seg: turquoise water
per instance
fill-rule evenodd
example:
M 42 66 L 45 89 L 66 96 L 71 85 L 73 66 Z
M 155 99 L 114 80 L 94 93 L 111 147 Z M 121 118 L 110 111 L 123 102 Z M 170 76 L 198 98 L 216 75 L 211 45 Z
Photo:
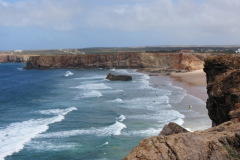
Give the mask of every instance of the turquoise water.
M 128 154 L 139 142 L 143 138 L 150 136 L 158 135 L 164 125 L 170 121 L 173 121 L 183 125 L 184 115 L 174 110 L 172 106 L 178 104 L 187 94 L 183 89 L 172 86 L 169 81 L 162 80 L 160 89 L 150 86 L 148 79 L 150 77 L 132 70 L 113 70 L 94 69 L 90 70 L 78 69 L 34 70 L 26 70 L 22 69 L 25 64 L 0 64 L 0 160 L 64 160 L 68 159 L 77 160 L 117 160 L 122 158 Z M 127 82 L 112 82 L 105 79 L 106 75 L 111 72 L 117 74 L 128 74 L 133 76 L 133 81 Z

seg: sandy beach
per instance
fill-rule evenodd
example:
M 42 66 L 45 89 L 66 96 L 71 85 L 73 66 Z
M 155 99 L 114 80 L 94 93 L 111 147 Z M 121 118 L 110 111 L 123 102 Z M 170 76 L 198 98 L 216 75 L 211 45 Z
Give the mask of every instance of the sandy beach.
M 195 71 L 183 73 L 171 73 L 171 78 L 174 78 L 173 85 L 178 86 L 184 88 L 187 92 L 189 94 L 199 98 L 205 102 L 206 102 L 208 96 L 207 94 L 206 85 L 207 87 L 206 80 L 206 75 L 204 71 L 202 70 L 197 70 Z
M 171 73 L 171 76 L 167 76 L 160 74 L 157 75 L 159 76 L 150 76 L 150 82 L 153 86 L 158 87 L 159 82 L 165 80 L 165 81 L 169 81 L 173 84 L 171 85 L 174 86 L 179 87 L 186 91 L 186 95 L 181 102 L 180 102 L 176 104 L 171 104 L 174 109 L 185 115 L 183 127 L 188 128 L 192 131 L 206 129 L 211 127 L 211 121 L 208 116 L 208 112 L 206 108 L 206 102 L 208 95 L 207 96 L 206 83 L 206 77 L 205 72 L 202 71 L 204 70 L 198 70 L 196 71 L 184 73 Z M 193 114 L 196 113 L 200 113 L 202 117 L 197 117 Z M 192 109 L 189 109 L 189 105 L 193 106 Z

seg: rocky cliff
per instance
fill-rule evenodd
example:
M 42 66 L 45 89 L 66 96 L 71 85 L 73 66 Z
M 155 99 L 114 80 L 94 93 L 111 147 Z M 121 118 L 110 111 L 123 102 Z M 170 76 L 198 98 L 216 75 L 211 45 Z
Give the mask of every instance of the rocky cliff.
M 30 58 L 26 65 L 26 69 L 38 69 L 61 68 L 137 68 L 135 69 L 144 68 L 163 68 L 167 69 L 186 70 L 190 71 L 203 68 L 203 63 L 202 56 L 198 55 L 185 54 L 173 53 L 122 53 L 118 54 L 106 54 L 84 55 L 72 55 L 50 56 L 35 56 Z
M 30 56 L 28 55 L 22 55 L 8 54 L 0 54 L 0 63 L 22 63 L 27 62 Z
M 220 56 L 218 57 L 210 57 L 205 60 L 205 65 L 204 70 L 207 75 L 207 81 L 208 85 L 207 87 L 208 95 L 207 108 L 209 112 L 209 117 L 212 119 L 214 127 L 203 131 L 187 132 L 181 129 L 176 129 L 176 132 L 170 123 L 168 126 L 164 127 L 164 131 L 160 135 L 144 139 L 123 159 L 126 160 L 137 160 L 141 159 L 152 160 L 240 160 L 240 85 L 240 56 Z M 168 131 L 172 132 L 170 135 Z M 176 134 L 177 132 L 181 133 Z

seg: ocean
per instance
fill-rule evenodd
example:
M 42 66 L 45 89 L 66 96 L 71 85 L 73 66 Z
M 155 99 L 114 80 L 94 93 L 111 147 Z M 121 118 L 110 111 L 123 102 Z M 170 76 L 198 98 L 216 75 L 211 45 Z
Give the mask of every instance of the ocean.
M 148 75 L 136 72 L 136 70 L 116 69 L 107 70 L 105 69 L 64 69 L 42 70 L 23 70 L 25 64 L 15 64 L 5 63 L 0 65 L 0 160 L 106 160 L 119 160 L 126 156 L 140 141 L 143 138 L 158 135 L 164 125 L 172 121 L 184 126 L 192 130 L 206 128 L 208 124 L 207 120 L 203 120 L 208 116 L 188 109 L 188 101 L 202 107 L 206 104 L 199 99 L 186 94 L 186 90 L 172 85 L 171 81 L 163 78 L 157 87 L 150 84 Z M 105 79 L 108 73 L 121 74 L 127 74 L 132 76 L 133 80 L 128 82 L 114 81 L 110 81 Z M 189 119 L 190 123 L 185 120 L 185 115 L 191 115 Z M 183 109 L 178 110 L 178 106 Z

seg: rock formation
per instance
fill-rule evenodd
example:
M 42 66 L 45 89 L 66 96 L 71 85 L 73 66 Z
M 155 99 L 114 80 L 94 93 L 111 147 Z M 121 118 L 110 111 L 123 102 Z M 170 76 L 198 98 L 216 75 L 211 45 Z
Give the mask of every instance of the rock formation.
M 127 75 L 115 75 L 111 73 L 109 73 L 106 78 L 107 79 L 111 81 L 131 81 L 132 79 L 132 77 Z
M 22 63 L 27 62 L 30 56 L 28 55 L 22 55 L 8 54 L 0 54 L 0 63 Z
M 209 97 L 207 103 L 207 108 L 209 112 L 209 117 L 213 120 L 214 127 L 203 131 L 188 132 L 182 133 L 177 132 L 181 132 L 181 128 L 174 131 L 173 127 L 179 128 L 179 126 L 171 125 L 166 126 L 162 133 L 157 136 L 144 139 L 123 159 L 126 160 L 138 160 L 142 159 L 147 160 L 240 160 L 240 56 L 220 56 L 218 57 L 210 57 L 205 60 L 205 66 L 204 70 L 207 75 L 207 81 L 208 85 L 207 88 Z
M 38 56 L 30 57 L 26 65 L 26 69 L 39 69 L 62 68 L 130 68 L 134 69 L 145 68 L 163 68 L 170 69 L 185 70 L 189 71 L 193 70 L 202 69 L 203 65 L 202 57 L 199 55 L 186 54 L 172 53 L 120 53 L 118 54 L 106 54 L 84 55 L 72 55 L 50 56 Z

